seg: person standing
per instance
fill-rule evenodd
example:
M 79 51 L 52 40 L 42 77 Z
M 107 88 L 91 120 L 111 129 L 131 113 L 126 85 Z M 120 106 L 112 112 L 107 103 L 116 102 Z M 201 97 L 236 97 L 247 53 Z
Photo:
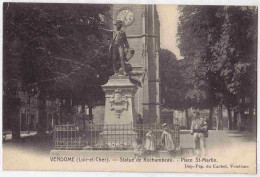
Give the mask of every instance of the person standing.
M 141 115 L 142 114 L 138 114 L 137 124 L 142 125 L 143 123 L 143 119 Z
M 146 135 L 146 139 L 144 149 L 145 147 L 145 149 L 148 153 L 148 155 L 152 155 L 155 150 L 156 150 L 156 147 L 155 140 L 156 142 L 155 138 L 156 138 L 152 130 L 148 130 L 147 134 Z
M 138 114 L 138 117 L 136 121 L 137 125 L 137 139 L 141 141 L 142 143 L 143 141 L 144 136 L 143 131 L 143 119 L 141 115 L 142 114 Z
M 163 149 L 167 150 L 170 154 L 171 153 L 175 150 L 175 145 L 172 133 L 170 129 L 168 127 L 166 123 L 165 122 L 162 126 L 163 130 L 161 137 L 161 143 L 163 147 Z
M 198 111 L 194 111 L 193 114 L 194 119 L 192 120 L 191 129 L 191 135 L 193 135 L 194 139 L 194 146 L 195 154 L 199 156 L 205 156 L 206 154 L 206 139 L 208 131 L 207 130 L 207 125 L 206 121 L 202 118 L 200 117 L 200 113 Z

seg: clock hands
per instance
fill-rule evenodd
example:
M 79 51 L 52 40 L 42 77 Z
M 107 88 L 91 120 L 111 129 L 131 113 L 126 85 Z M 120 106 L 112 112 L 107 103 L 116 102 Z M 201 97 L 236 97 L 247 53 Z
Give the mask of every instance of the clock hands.
M 123 22 L 124 20 L 126 23 L 127 19 L 125 14 L 123 14 L 124 18 Z
M 120 20 L 125 23 L 125 24 L 127 27 L 129 22 L 130 24 L 133 20 L 133 12 L 128 10 L 124 10 L 122 11 L 118 14 L 117 19 Z

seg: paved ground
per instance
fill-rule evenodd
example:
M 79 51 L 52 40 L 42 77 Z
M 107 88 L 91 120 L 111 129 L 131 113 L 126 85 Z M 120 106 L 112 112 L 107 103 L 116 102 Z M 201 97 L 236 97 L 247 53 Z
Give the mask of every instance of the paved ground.
M 212 130 L 213 131 L 209 131 L 209 136 L 206 140 L 206 144 L 207 150 L 209 155 L 213 153 L 222 153 L 223 151 L 227 151 L 232 149 L 234 147 L 245 147 L 250 145 L 255 147 L 256 143 L 256 133 L 245 132 L 231 131 L 222 130 L 218 131 Z M 193 136 L 188 132 L 186 133 L 181 135 L 181 147 L 186 148 L 192 148 L 194 147 L 193 140 Z
M 37 132 L 33 132 L 28 135 L 29 134 L 21 134 L 21 137 L 23 137 L 19 140 L 15 140 L 15 141 L 8 138 L 7 140 L 3 141 L 3 153 L 5 153 L 5 151 L 12 151 L 14 150 L 19 153 L 37 154 L 42 155 L 48 155 L 50 150 L 52 149 L 52 136 L 48 135 L 48 134 L 45 136 L 37 136 Z
M 77 164 L 80 166 L 71 166 L 71 164 L 66 164 L 59 165 L 59 163 L 52 163 L 50 160 L 50 151 L 52 148 L 52 144 L 53 140 L 51 135 L 43 136 L 39 136 L 38 135 L 23 137 L 20 141 L 9 140 L 3 141 L 3 169 L 8 170 L 60 170 L 64 170 L 66 165 L 66 169 L 69 169 L 85 171 L 87 166 L 83 163 Z M 213 157 L 224 163 L 224 160 L 230 160 L 232 161 L 227 163 L 245 163 L 254 169 L 255 162 L 256 156 L 256 141 L 255 136 L 249 133 L 243 133 L 224 131 L 210 131 L 207 139 L 208 157 L 211 158 Z M 181 135 L 181 146 L 184 148 L 193 148 L 193 140 L 191 135 L 187 132 Z M 91 166 L 90 171 L 98 171 L 99 164 L 96 166 Z M 161 171 L 167 171 L 168 168 L 164 166 L 160 166 Z M 183 169 L 183 163 L 179 164 Z M 137 168 L 143 169 L 142 165 Z M 106 168 L 110 169 L 109 164 Z M 102 155 L 99 152 L 98 155 Z M 123 165 L 119 163 L 118 165 Z
M 237 142 L 251 142 L 256 141 L 256 137 L 255 133 L 246 132 L 230 131 L 220 130 L 218 131 L 212 130 L 209 131 L 209 136 L 206 140 L 207 145 L 208 149 L 210 149 L 217 145 L 224 144 L 228 145 Z M 190 132 L 186 132 L 182 134 L 181 133 L 181 138 L 180 143 L 181 141 L 181 146 L 187 148 L 192 148 L 193 146 L 193 137 L 194 136 L 190 135 Z

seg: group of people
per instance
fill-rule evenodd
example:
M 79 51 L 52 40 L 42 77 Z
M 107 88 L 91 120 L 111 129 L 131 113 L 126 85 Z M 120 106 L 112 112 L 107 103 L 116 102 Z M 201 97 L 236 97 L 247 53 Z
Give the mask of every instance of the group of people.
M 165 122 L 162 126 L 162 132 L 160 140 L 159 147 L 157 145 L 156 137 L 155 132 L 151 129 L 148 130 L 145 136 L 145 141 L 143 145 L 143 147 L 141 142 L 138 142 L 137 145 L 136 150 L 136 154 L 140 154 L 153 155 L 156 150 L 158 149 L 162 149 L 167 151 L 171 154 L 175 152 L 178 148 L 177 144 L 174 138 L 174 136 L 171 130 Z
M 171 130 L 165 122 L 162 126 L 162 130 L 159 146 L 159 148 L 157 144 L 155 132 L 151 129 L 149 129 L 145 135 L 145 140 L 143 144 L 141 141 L 137 142 L 136 150 L 136 154 L 143 155 L 143 154 L 152 155 L 155 151 L 159 149 L 168 151 L 171 155 L 172 154 L 181 148 L 178 144 L 177 146 L 176 140 Z M 194 152 L 196 156 L 205 156 L 207 155 L 206 148 L 206 139 L 208 136 L 208 131 L 207 124 L 204 118 L 200 117 L 200 113 L 198 111 L 194 111 L 193 114 L 193 118 L 191 126 L 191 135 L 193 135 L 194 145 Z

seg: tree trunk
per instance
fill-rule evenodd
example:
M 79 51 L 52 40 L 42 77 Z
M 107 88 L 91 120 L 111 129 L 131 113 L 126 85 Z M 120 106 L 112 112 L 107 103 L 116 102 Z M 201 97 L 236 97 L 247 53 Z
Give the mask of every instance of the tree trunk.
M 86 117 L 85 104 L 81 104 L 82 108 L 83 122 L 83 134 L 85 134 L 86 128 Z
M 38 112 L 39 110 L 38 119 L 38 129 L 37 134 L 40 135 L 46 135 L 46 131 L 47 119 L 46 104 L 46 98 L 44 97 L 39 97 L 38 102 Z
M 217 126 L 217 130 L 223 130 L 223 117 L 222 104 L 220 104 L 218 108 L 218 117 Z
M 234 118 L 233 129 L 236 130 L 237 130 L 237 112 L 238 111 L 234 110 Z
M 93 118 L 93 106 L 90 105 L 89 108 L 89 117 L 91 121 Z
M 185 109 L 186 121 L 186 127 L 189 131 L 190 127 L 190 119 L 188 113 L 188 111 L 189 110 Z
M 232 119 L 231 110 L 229 106 L 227 106 L 228 118 L 229 121 L 228 122 L 229 130 L 233 130 Z
M 248 131 L 251 132 L 252 132 L 253 128 L 253 109 L 250 105 L 249 110 L 249 116 L 247 122 L 248 120 Z
M 240 107 L 239 114 L 240 112 L 240 118 L 239 131 L 245 131 L 247 128 L 246 120 L 247 122 L 246 118 L 245 111 L 245 97 L 242 97 L 242 101 Z
M 217 117 L 216 122 L 216 130 L 219 130 L 219 117 Z
M 241 131 L 245 131 L 247 127 L 246 122 L 245 110 L 240 110 L 240 119 L 239 130 Z
M 212 107 L 210 107 L 209 114 L 208 128 L 210 130 L 214 129 L 213 128 L 213 116 L 214 108 Z
M 20 133 L 20 104 L 21 102 L 19 98 L 9 98 L 10 100 L 8 101 L 10 110 L 10 116 L 12 120 L 11 128 L 12 130 L 12 139 L 19 139 L 21 138 Z

